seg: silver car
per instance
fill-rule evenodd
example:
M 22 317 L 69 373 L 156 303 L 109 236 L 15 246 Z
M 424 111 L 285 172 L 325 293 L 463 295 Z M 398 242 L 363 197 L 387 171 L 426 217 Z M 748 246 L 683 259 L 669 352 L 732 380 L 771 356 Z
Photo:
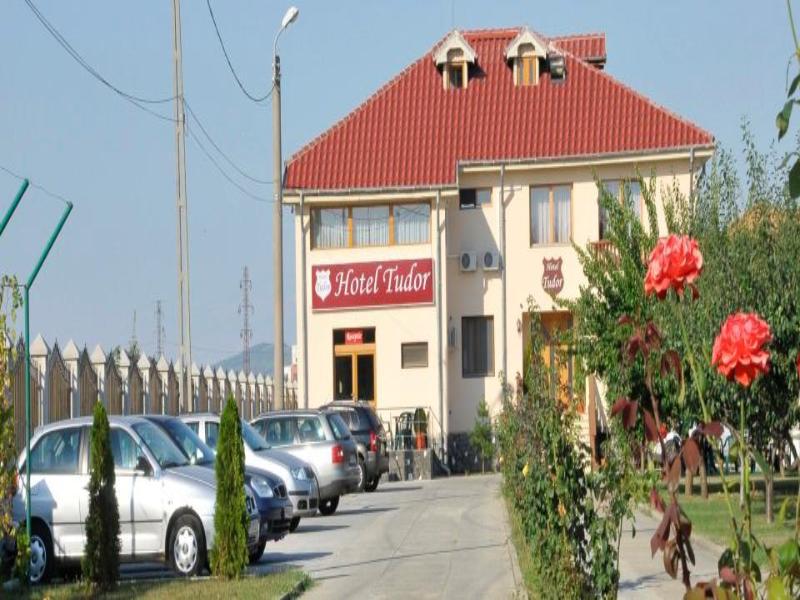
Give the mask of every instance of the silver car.
M 110 440 L 115 466 L 115 489 L 118 503 L 122 562 L 164 560 L 181 576 L 195 575 L 207 566 L 208 551 L 213 543 L 216 488 L 214 471 L 197 466 L 192 466 L 180 450 L 159 427 L 142 418 L 111 416 L 110 420 Z M 92 419 L 87 417 L 62 421 L 40 428 L 31 440 L 31 515 L 32 521 L 30 578 L 32 583 L 46 582 L 58 567 L 78 563 L 83 556 L 86 543 L 85 522 L 88 516 L 89 450 Z M 260 522 L 253 493 L 245 486 L 249 517 L 249 545 L 257 548 Z M 25 520 L 25 487 L 21 485 L 13 503 L 14 518 L 21 523 Z M 24 450 L 18 461 L 21 480 L 29 464 Z
M 266 471 L 275 475 L 282 479 L 286 485 L 293 508 L 293 516 L 289 531 L 295 531 L 302 517 L 308 517 L 316 514 L 319 502 L 318 487 L 313 468 L 305 462 L 288 453 L 270 448 L 266 441 L 246 421 L 242 420 L 242 433 L 244 441 L 245 459 L 246 466 Z M 212 413 L 193 413 L 180 416 L 181 420 L 191 427 L 205 443 L 215 450 L 219 434 L 220 416 Z
M 338 507 L 340 496 L 358 490 L 364 479 L 363 465 L 358 461 L 356 445 L 346 425 L 340 416 L 333 411 L 309 410 L 293 410 L 268 413 L 253 420 L 252 424 L 272 448 L 279 448 L 309 463 L 314 470 L 319 485 L 320 511 L 323 515 L 333 514 Z

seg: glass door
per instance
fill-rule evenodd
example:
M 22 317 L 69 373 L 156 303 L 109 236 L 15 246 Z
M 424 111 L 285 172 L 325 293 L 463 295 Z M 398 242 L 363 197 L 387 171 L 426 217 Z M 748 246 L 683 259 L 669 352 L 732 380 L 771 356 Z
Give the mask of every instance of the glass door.
M 334 364 L 334 400 L 349 400 L 354 398 L 353 379 L 353 354 L 335 355 Z
M 334 385 L 333 396 L 335 400 L 357 400 L 375 403 L 376 399 L 376 355 L 375 328 L 361 328 L 359 329 L 348 329 L 334 330 L 333 341 L 333 351 Z
M 358 400 L 374 402 L 375 398 L 374 390 L 375 374 L 375 357 L 373 353 L 356 354 L 356 370 L 357 392 L 356 396 Z

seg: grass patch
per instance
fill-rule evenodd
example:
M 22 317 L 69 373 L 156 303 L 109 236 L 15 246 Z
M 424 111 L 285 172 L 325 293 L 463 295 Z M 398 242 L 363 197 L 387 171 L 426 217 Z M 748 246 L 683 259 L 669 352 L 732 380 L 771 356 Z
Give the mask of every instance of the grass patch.
M 771 525 L 766 522 L 764 481 L 762 476 L 753 474 L 750 478 L 756 489 L 751 495 L 752 527 L 755 537 L 769 547 L 784 541 L 794 535 L 796 502 L 798 489 L 798 477 L 775 477 L 773 504 L 775 519 Z M 719 477 L 709 477 L 709 498 L 704 500 L 700 494 L 699 478 L 695 477 L 693 489 L 694 495 L 690 497 L 683 494 L 683 485 L 679 499 L 680 505 L 692 521 L 693 531 L 698 534 L 723 547 L 727 547 L 731 532 L 730 517 Z M 739 477 L 731 473 L 727 478 L 730 488 L 731 502 L 737 521 L 741 522 L 742 512 L 739 508 Z M 778 512 L 785 498 L 789 498 L 785 522 L 779 523 Z M 760 549 L 756 554 L 756 560 L 761 564 L 766 563 L 766 557 Z
M 211 578 L 199 580 L 175 580 L 132 582 L 121 582 L 116 591 L 99 597 L 108 600 L 162 600 L 234 599 L 239 600 L 262 599 L 277 599 L 292 591 L 298 583 L 303 582 L 304 589 L 308 589 L 311 583 L 309 576 L 300 570 L 286 570 L 261 576 L 251 576 L 239 580 L 229 581 Z M 92 597 L 81 583 L 65 584 L 36 587 L 13 593 L 21 600 L 77 600 Z
M 529 598 L 538 598 L 541 587 L 530 545 L 524 534 L 521 521 L 520 516 L 513 506 L 510 500 L 503 494 L 506 505 L 506 510 L 509 517 L 512 541 L 515 549 L 522 578 L 524 587 Z

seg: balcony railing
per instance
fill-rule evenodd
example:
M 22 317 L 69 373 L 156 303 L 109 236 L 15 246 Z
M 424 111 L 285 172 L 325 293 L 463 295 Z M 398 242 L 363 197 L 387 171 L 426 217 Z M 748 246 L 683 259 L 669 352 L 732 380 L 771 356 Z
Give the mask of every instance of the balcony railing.
M 619 252 L 613 244 L 608 240 L 600 240 L 588 243 L 588 247 L 591 254 L 598 259 L 603 259 L 614 264 L 619 264 L 620 258 Z

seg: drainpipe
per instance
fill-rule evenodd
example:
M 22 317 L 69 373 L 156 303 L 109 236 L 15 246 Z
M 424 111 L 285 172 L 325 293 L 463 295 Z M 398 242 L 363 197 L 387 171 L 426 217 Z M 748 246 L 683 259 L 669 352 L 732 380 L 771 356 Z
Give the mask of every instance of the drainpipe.
M 690 177 L 689 184 L 689 201 L 691 202 L 693 197 L 694 187 L 694 168 L 695 152 L 695 148 L 691 146 L 690 150 L 689 161 L 689 173 Z
M 501 163 L 500 170 L 500 198 L 498 203 L 499 217 L 499 227 L 501 282 L 501 355 L 502 377 L 502 392 L 504 395 L 508 383 L 507 362 L 507 308 L 506 263 L 505 259 L 506 249 L 505 226 L 505 209 L 504 202 L 505 192 L 504 183 L 505 165 Z
M 441 237 L 440 214 L 441 190 L 437 190 L 436 195 L 436 289 L 437 298 L 436 301 L 437 308 L 436 312 L 437 326 L 437 355 L 438 389 L 439 417 L 441 450 L 443 454 L 442 461 L 446 465 L 446 452 L 444 422 L 445 421 L 444 410 L 443 371 L 442 314 L 442 296 Z
M 302 342 L 302 375 L 303 405 L 304 409 L 308 409 L 308 338 L 307 315 L 307 285 L 306 262 L 306 245 L 305 224 L 304 201 L 304 192 L 300 192 L 299 206 L 301 230 L 301 325 L 303 333 Z

